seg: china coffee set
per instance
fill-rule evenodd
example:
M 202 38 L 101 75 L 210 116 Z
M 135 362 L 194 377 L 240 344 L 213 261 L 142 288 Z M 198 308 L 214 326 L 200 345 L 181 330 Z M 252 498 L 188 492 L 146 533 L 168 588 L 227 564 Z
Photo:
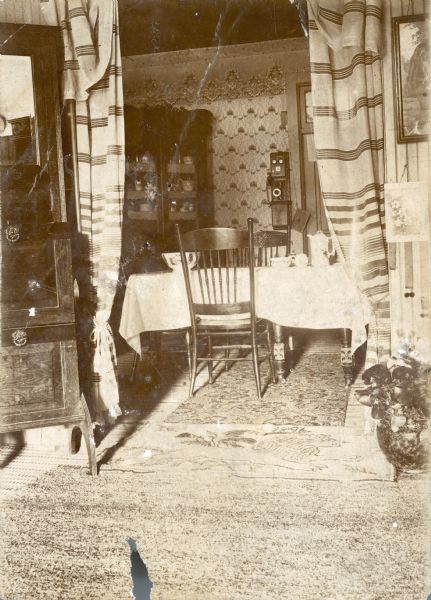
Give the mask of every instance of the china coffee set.
M 329 266 L 336 255 L 335 250 L 329 248 L 332 244 L 332 240 L 326 236 L 323 232 L 320 231 L 313 235 L 308 235 L 310 250 L 310 258 L 304 253 L 297 254 L 293 253 L 285 257 L 273 257 L 270 261 L 271 266 L 276 268 L 295 267 L 307 267 L 309 264 L 314 267 L 322 267 Z M 168 266 L 174 270 L 181 267 L 181 258 L 180 253 L 164 253 L 162 256 Z M 193 268 L 196 264 L 197 260 L 197 253 L 188 253 L 187 257 L 189 268 Z

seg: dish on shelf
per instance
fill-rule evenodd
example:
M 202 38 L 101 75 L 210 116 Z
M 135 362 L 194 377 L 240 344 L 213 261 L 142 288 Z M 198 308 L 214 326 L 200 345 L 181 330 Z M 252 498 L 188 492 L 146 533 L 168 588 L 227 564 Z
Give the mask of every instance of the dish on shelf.
M 194 185 L 192 181 L 190 180 L 183 180 L 182 183 L 182 189 L 187 192 L 195 190 L 194 189 Z

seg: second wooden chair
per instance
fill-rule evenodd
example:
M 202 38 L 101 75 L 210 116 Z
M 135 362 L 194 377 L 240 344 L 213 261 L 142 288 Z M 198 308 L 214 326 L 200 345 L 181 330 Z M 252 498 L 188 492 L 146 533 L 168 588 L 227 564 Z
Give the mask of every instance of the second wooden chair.
M 259 364 L 265 360 L 269 360 L 273 382 L 275 381 L 271 339 L 267 321 L 256 318 L 255 309 L 255 260 L 248 259 L 255 256 L 253 233 L 253 220 L 248 218 L 248 230 L 240 230 L 229 228 L 205 228 L 181 234 L 178 224 L 176 227 L 186 286 L 191 320 L 191 362 L 190 397 L 194 392 L 198 363 L 204 362 L 208 363 L 209 382 L 213 383 L 213 365 L 222 361 L 226 363 L 247 360 L 252 360 L 258 397 L 262 397 L 261 382 Z M 189 270 L 185 254 L 190 252 L 195 252 L 199 255 L 195 270 Z M 207 342 L 201 355 L 200 341 Z M 263 349 L 263 353 L 259 354 L 259 349 Z M 216 352 L 223 352 L 222 356 Z

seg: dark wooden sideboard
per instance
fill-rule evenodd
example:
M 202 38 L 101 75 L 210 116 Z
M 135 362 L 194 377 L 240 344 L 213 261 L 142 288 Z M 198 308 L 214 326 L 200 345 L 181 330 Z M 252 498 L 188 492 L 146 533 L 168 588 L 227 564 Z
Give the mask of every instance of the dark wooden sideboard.
M 59 49 L 59 30 L 55 27 L 0 25 L 2 103 L 0 107 L 0 175 L 1 265 L 0 309 L 1 313 L 0 382 L 0 433 L 18 432 L 32 428 L 61 425 L 80 428 L 86 442 L 91 474 L 97 473 L 92 426 L 87 406 L 80 390 L 78 375 L 71 246 L 67 233 L 62 161 L 59 98 L 59 79 L 61 72 Z

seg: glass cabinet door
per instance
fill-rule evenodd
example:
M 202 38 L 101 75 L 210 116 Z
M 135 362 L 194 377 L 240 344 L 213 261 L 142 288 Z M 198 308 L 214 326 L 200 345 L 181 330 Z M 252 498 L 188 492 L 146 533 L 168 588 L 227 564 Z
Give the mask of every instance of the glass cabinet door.
M 39 136 L 34 86 L 32 57 L 8 54 L 1 54 L 0 59 L 0 210 L 1 232 L 1 305 L 3 316 L 7 311 L 58 306 L 58 300 L 53 241 L 49 234 L 53 220 L 51 182 L 47 162 L 40 159 Z M 9 326 L 3 322 L 2 326 Z
M 49 236 L 49 231 L 52 221 L 49 190 L 43 182 L 44 176 L 36 169 L 27 165 L 20 165 L 1 175 L 1 275 L 2 289 L 1 298 L 2 308 L 9 310 L 17 310 L 31 308 L 53 307 L 58 305 L 56 282 L 53 241 Z M 18 179 L 12 190 L 8 183 L 9 178 Z

